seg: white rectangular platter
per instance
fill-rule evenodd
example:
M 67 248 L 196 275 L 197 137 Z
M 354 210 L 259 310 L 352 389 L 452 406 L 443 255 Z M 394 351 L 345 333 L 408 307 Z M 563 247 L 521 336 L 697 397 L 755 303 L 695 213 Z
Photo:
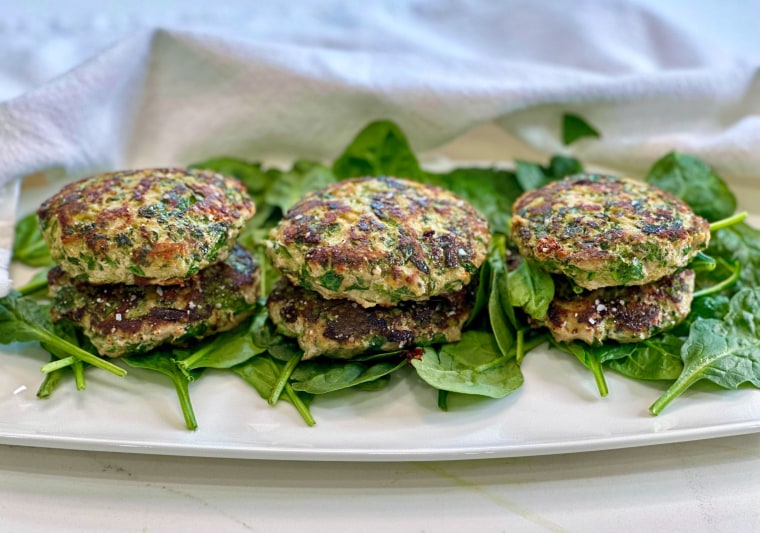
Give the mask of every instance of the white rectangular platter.
M 521 456 L 598 450 L 677 442 L 760 431 L 760 391 L 750 388 L 728 391 L 704 385 L 695 386 L 656 417 L 649 415 L 648 408 L 666 388 L 666 384 L 631 381 L 608 370 L 609 397 L 599 398 L 593 376 L 572 357 L 543 346 L 530 353 L 522 364 L 526 384 L 514 394 L 499 400 L 450 397 L 449 412 L 438 410 L 436 393 L 408 369 L 393 376 L 390 386 L 379 392 L 342 392 L 316 398 L 311 408 L 317 425 L 308 428 L 288 403 L 272 408 L 248 385 L 232 373 L 209 372 L 189 387 L 199 426 L 197 431 L 186 430 L 173 387 L 163 376 L 128 366 L 128 377 L 119 378 L 93 368 L 87 372 L 87 391 L 76 391 L 73 382 L 62 384 L 49 400 L 40 400 L 35 395 L 42 378 L 40 367 L 48 361 L 48 355 L 33 343 L 0 346 L 0 443 L 55 448 L 215 457 L 347 461 L 441 460 Z M 22 208 L 28 211 L 40 197 L 23 197 Z M 746 202 L 758 194 L 741 192 L 739 198 Z M 21 280 L 28 274 L 15 268 L 16 279 Z M 750 221 L 756 226 L 760 219 L 753 217 Z

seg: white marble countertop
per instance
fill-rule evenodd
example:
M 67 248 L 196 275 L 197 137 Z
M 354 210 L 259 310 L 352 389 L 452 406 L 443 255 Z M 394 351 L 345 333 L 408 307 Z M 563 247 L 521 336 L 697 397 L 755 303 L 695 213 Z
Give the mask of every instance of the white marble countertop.
M 328 531 L 332 532 L 379 531 L 416 532 L 474 531 L 567 532 L 646 531 L 734 532 L 760 529 L 760 434 L 611 451 L 520 458 L 448 462 L 360 463 L 300 462 L 214 459 L 70 451 L 0 446 L 0 531 L 122 531 L 126 532 L 175 531 Z

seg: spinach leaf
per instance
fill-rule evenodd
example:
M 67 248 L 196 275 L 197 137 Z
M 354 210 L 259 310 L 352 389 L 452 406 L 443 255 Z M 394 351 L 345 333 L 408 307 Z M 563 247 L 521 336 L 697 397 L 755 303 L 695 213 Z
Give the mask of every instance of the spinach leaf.
M 692 303 L 690 312 L 687 318 L 689 324 L 700 318 L 706 319 L 707 318 L 721 319 L 729 312 L 730 299 L 727 295 L 720 294 L 694 299 Z
M 516 162 L 516 179 L 524 191 L 528 191 L 534 189 L 539 188 L 551 182 L 551 178 L 545 174 L 543 168 L 539 165 L 535 163 L 518 160 Z
M 266 347 L 255 346 L 250 333 L 247 328 L 243 327 L 216 335 L 212 337 L 195 350 L 176 349 L 172 352 L 181 371 L 185 372 L 187 377 L 191 378 L 189 371 L 201 368 L 229 368 L 246 361 L 252 357 L 266 351 Z
M 721 259 L 730 266 L 738 263 L 740 267 L 739 279 L 732 289 L 733 293 L 743 288 L 760 286 L 760 231 L 743 222 L 714 232 L 711 237 L 711 241 L 705 253 L 717 259 L 720 267 Z M 711 272 L 700 274 L 697 280 L 700 286 L 704 285 L 703 281 L 708 280 L 712 282 L 720 281 L 726 277 L 726 268 L 717 268 Z
M 395 359 L 366 362 L 350 360 L 344 361 L 319 359 L 301 362 L 293 371 L 290 377 L 292 386 L 295 391 L 306 392 L 312 394 L 324 394 L 372 382 L 397 370 L 406 366 L 406 359 Z M 387 381 L 381 381 L 375 385 L 387 384 Z
M 600 396 L 605 397 L 608 395 L 608 388 L 604 374 L 603 365 L 607 359 L 616 356 L 615 352 L 610 352 L 607 347 L 593 347 L 581 342 L 560 342 L 552 341 L 552 345 L 563 351 L 575 356 L 585 367 L 591 371 L 594 376 L 595 380 Z
M 22 296 L 46 296 L 48 285 L 48 281 L 47 276 L 50 269 L 46 268 L 34 274 L 30 280 L 23 286 L 18 289 L 18 293 Z
M 518 389 L 523 383 L 523 375 L 513 353 L 509 356 L 503 355 L 493 335 L 487 332 L 470 330 L 463 332 L 461 342 L 443 345 L 439 351 L 429 347 L 425 348 L 421 358 L 413 358 L 411 362 L 420 377 L 431 386 L 440 390 L 498 398 L 503 397 Z
M 69 356 L 66 352 L 59 350 L 57 346 L 52 346 L 41 341 L 41 346 L 52 355 L 51 362 L 45 365 L 46 377 L 42 385 L 50 388 L 50 384 L 46 385 L 48 376 L 55 374 L 59 375 L 64 372 L 71 370 L 73 373 L 77 390 L 86 390 L 84 371 L 85 366 L 82 361 L 73 357 Z M 92 345 L 87 338 L 75 324 L 68 320 L 62 320 L 53 325 L 54 333 L 60 338 L 93 354 L 98 352 Z M 48 390 L 52 393 L 52 387 Z
M 462 197 L 470 203 L 484 216 L 489 220 L 490 228 L 492 232 L 508 234 L 511 215 L 511 206 L 523 191 L 514 173 L 506 170 L 491 168 L 459 168 L 443 174 L 428 173 L 423 177 L 417 179 L 447 189 Z
M 734 389 L 745 382 L 760 388 L 760 315 L 757 311 L 760 307 L 760 288 L 740 290 L 730 301 L 729 311 L 722 320 L 712 319 L 703 319 L 695 321 L 690 328 L 689 336 L 682 348 L 681 354 L 684 364 L 683 371 L 673 385 L 649 408 L 652 414 L 657 415 L 669 404 L 699 380 L 706 379 L 724 388 Z
M 282 373 L 283 364 L 268 355 L 264 354 L 253 358 L 240 365 L 233 367 L 232 371 L 239 376 L 256 390 L 263 399 L 269 400 Z M 309 408 L 313 396 L 306 393 L 296 393 L 289 383 L 284 386 L 282 398 L 293 405 L 307 424 L 312 427 L 315 423 Z
M 120 358 L 128 365 L 157 372 L 169 378 L 174 386 L 176 391 L 187 428 L 194 431 L 198 426 L 190 398 L 189 391 L 189 382 L 198 378 L 203 370 L 182 371 L 179 367 L 176 360 L 170 352 L 157 349 L 145 355 L 125 357 Z
M 545 173 L 550 176 L 555 180 L 561 179 L 567 176 L 582 173 L 584 169 L 583 166 L 579 160 L 568 156 L 556 155 L 551 158 L 548 168 L 545 169 Z
M 499 239 L 494 244 L 488 258 L 489 269 L 491 274 L 490 289 L 487 306 L 491 330 L 503 357 L 509 354 L 515 343 L 515 329 L 517 322 L 514 310 L 509 299 L 508 278 L 502 252 L 503 248 L 503 239 Z
M 567 113 L 562 116 L 562 140 L 565 147 L 582 138 L 588 137 L 599 138 L 600 134 L 599 131 L 578 115 Z
M 676 380 L 683 370 L 683 363 L 680 356 L 683 339 L 666 333 L 658 335 L 642 342 L 606 346 L 608 366 L 621 374 L 630 378 L 642 380 Z
M 14 342 L 26 342 L 39 341 L 49 349 L 54 350 L 58 357 L 69 356 L 76 360 L 81 360 L 120 376 L 126 375 L 126 371 L 110 362 L 88 352 L 76 345 L 57 335 L 49 315 L 49 306 L 40 304 L 31 298 L 23 296 L 15 290 L 8 295 L 0 299 L 0 343 L 7 344 Z
M 734 213 L 737 203 L 734 195 L 723 180 L 704 162 L 697 157 L 672 151 L 656 162 L 650 170 L 646 178 L 647 182 L 661 188 L 682 199 L 692 208 L 694 212 L 712 222 L 728 217 Z
M 692 270 L 696 273 L 703 272 L 710 272 L 717 268 L 717 262 L 715 258 L 709 256 L 703 252 L 699 252 L 691 261 L 688 266 Z
M 291 207 L 308 193 L 334 183 L 336 179 L 332 172 L 328 167 L 316 162 L 302 160 L 294 163 L 290 171 L 281 173 L 273 182 L 267 191 L 264 198 L 265 203 L 279 208 L 285 214 Z
M 280 272 L 274 267 L 266 252 L 268 244 L 267 239 L 271 227 L 254 227 L 252 223 L 248 223 L 238 237 L 237 242 L 252 252 L 259 267 L 260 283 L 259 298 L 263 299 L 270 293 L 274 286 L 281 276 Z
M 36 213 L 32 213 L 22 218 L 16 223 L 12 254 L 13 259 L 31 267 L 45 267 L 53 264 L 49 249 L 41 234 Z
M 551 275 L 523 260 L 518 267 L 508 274 L 508 281 L 510 289 L 509 295 L 512 306 L 523 308 L 527 314 L 539 321 L 544 319 L 554 295 L 555 289 L 554 281 Z
M 300 358 L 302 355 L 302 351 L 294 339 L 285 337 L 279 337 L 268 346 L 268 354 L 280 362 L 287 363 L 294 358 Z
M 333 165 L 333 173 L 339 179 L 367 176 L 391 176 L 414 179 L 422 178 L 424 174 L 414 153 L 411 148 L 405 135 L 399 127 L 393 122 L 384 120 L 371 123 L 361 130 L 335 161 Z
M 487 303 L 490 297 L 491 277 L 491 273 L 488 260 L 481 267 L 478 272 L 478 282 L 475 294 L 473 307 L 463 327 L 467 328 L 477 320 Z
M 260 287 L 259 298 L 264 299 L 270 294 L 278 280 L 282 277 L 279 271 L 273 265 L 266 252 L 266 244 L 258 244 L 248 247 L 253 253 L 256 259 L 260 269 Z
M 77 390 L 85 390 L 86 386 L 84 373 L 85 367 L 81 360 L 73 358 L 51 346 L 41 343 L 42 347 L 51 354 L 51 361 L 46 366 L 48 370 L 37 392 L 37 398 L 48 399 L 61 382 L 62 378 L 70 373 L 73 374 Z M 92 353 L 97 353 L 89 341 L 73 323 L 67 320 L 62 320 L 54 325 L 54 331 L 57 336 Z
M 536 163 L 516 160 L 516 179 L 524 191 L 535 189 L 543 186 L 549 183 L 563 178 L 567 176 L 583 172 L 583 167 L 579 160 L 571 157 L 555 155 L 551 159 L 548 166 L 542 166 Z
M 251 195 L 261 197 L 278 177 L 279 172 L 275 170 L 268 171 L 263 168 L 261 163 L 255 162 L 250 162 L 235 158 L 229 157 L 217 157 L 188 165 L 188 168 L 195 169 L 207 169 L 228 176 L 236 178 L 244 184 Z
M 357 384 L 352 387 L 356 390 L 366 392 L 373 392 L 381 390 L 388 386 L 391 380 L 391 374 L 385 374 L 375 379 L 370 381 L 366 381 Z

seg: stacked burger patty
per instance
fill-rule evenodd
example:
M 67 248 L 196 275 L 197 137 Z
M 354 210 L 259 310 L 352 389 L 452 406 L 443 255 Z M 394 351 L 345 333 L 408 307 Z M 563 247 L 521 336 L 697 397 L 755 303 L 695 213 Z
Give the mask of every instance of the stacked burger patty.
M 580 340 L 590 344 L 599 344 L 608 339 L 620 342 L 637 342 L 677 325 L 689 312 L 694 290 L 694 272 L 686 267 L 696 254 L 707 247 L 710 238 L 709 223 L 693 213 L 687 204 L 666 192 L 642 182 L 626 178 L 592 174 L 569 177 L 524 194 L 514 203 L 511 234 L 522 258 L 534 266 L 554 275 L 555 296 L 544 319 L 538 325 L 547 326 L 556 341 Z
M 268 254 L 273 264 L 283 275 L 268 298 L 270 317 L 283 334 L 297 339 L 306 359 L 321 355 L 348 359 L 364 352 L 380 352 L 460 340 L 462 326 L 473 307 L 471 283 L 486 257 L 490 238 L 487 221 L 469 204 L 449 191 L 400 178 L 377 177 L 345 180 L 309 194 L 290 209 L 270 234 Z
M 234 242 L 246 222 L 255 212 L 255 206 L 240 181 L 209 171 L 176 169 L 148 169 L 111 173 L 90 177 L 68 185 L 41 205 L 38 212 L 42 233 L 57 264 L 48 275 L 52 303 L 51 316 L 55 322 L 65 317 L 80 325 L 100 354 L 112 357 L 144 352 L 165 343 L 178 343 L 234 328 L 252 313 L 259 290 L 259 268 L 251 254 Z

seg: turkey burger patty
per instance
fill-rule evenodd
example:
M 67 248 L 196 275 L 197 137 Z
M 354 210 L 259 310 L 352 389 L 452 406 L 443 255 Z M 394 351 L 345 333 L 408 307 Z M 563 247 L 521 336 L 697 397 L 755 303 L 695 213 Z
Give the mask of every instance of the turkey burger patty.
M 349 299 L 364 307 L 396 305 L 403 301 L 423 301 L 436 296 L 458 292 L 467 286 L 485 259 L 490 239 L 487 220 L 468 203 L 449 191 L 436 187 L 394 177 L 373 177 L 345 180 L 308 194 L 287 212 L 277 227 L 271 231 L 268 253 L 275 267 L 294 284 L 317 292 L 326 299 Z
M 542 325 L 547 327 L 555 340 L 562 342 L 580 340 L 592 345 L 598 345 L 607 340 L 612 340 L 623 343 L 639 342 L 661 332 L 672 328 L 685 319 L 690 311 L 694 288 L 694 271 L 686 269 L 644 285 L 609 287 L 576 293 L 567 281 L 559 279 L 555 281 L 556 292 Z
M 42 233 L 51 251 L 52 258 L 68 274 L 77 280 L 97 284 L 177 284 L 227 256 L 238 234 L 255 212 L 255 207 L 242 184 L 238 180 L 205 170 L 165 169 L 146 169 L 102 174 L 69 184 L 41 205 L 38 212 Z
M 408 348 L 413 346 L 455 342 L 460 340 L 462 327 L 473 307 L 471 292 L 468 287 L 446 296 L 435 297 L 421 302 L 410 301 L 402 302 L 393 307 L 376 306 L 371 308 L 362 308 L 358 303 L 344 299 L 325 299 L 315 292 L 295 285 L 282 278 L 270 294 L 267 303 L 270 317 L 284 335 L 297 338 L 299 345 L 304 351 L 304 360 L 322 355 L 336 358 L 350 358 L 365 352 L 385 352 Z
M 201 338 L 211 334 L 232 329 L 252 314 L 259 291 L 260 275 L 259 267 L 252 255 L 243 246 L 235 245 L 225 260 L 202 270 L 179 285 L 168 286 L 111 284 L 97 285 L 76 281 L 58 265 L 49 272 L 48 279 L 52 298 L 51 317 L 54 322 L 66 318 L 79 325 L 101 355 L 114 357 L 145 352 L 160 345 Z
M 686 203 L 659 188 L 628 178 L 591 174 L 584 174 L 568 177 L 523 194 L 514 204 L 511 235 L 522 256 L 547 272 L 564 275 L 580 287 L 591 290 L 608 286 L 643 285 L 672 274 L 687 265 L 697 253 L 706 248 L 710 240 L 709 223 L 695 214 Z

